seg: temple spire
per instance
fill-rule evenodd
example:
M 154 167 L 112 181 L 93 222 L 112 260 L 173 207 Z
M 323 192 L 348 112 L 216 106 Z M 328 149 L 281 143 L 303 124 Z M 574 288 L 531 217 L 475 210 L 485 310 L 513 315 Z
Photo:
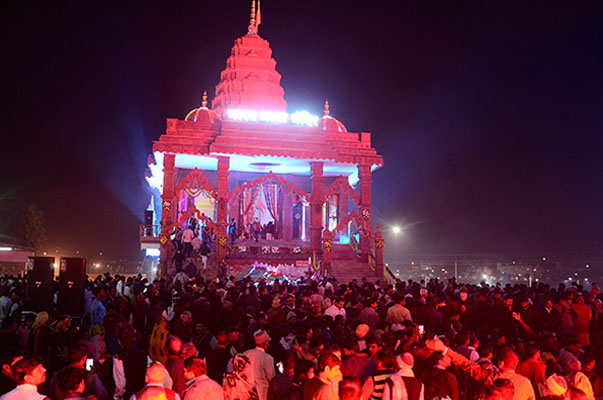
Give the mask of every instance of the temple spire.
M 248 33 L 253 34 L 257 34 L 256 13 L 256 4 L 255 0 L 252 0 L 251 7 L 250 21 L 249 24 L 248 29 Z
M 207 108 L 207 91 L 204 91 L 203 93 L 201 106 L 203 107 L 201 108 Z
M 326 100 L 324 106 L 324 114 L 325 116 L 329 116 L 330 115 L 329 104 L 328 100 Z

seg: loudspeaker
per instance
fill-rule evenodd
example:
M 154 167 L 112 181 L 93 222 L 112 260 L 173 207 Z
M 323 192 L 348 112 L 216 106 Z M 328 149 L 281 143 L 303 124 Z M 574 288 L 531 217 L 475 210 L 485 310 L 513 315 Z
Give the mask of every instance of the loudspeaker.
M 154 216 L 154 212 L 151 210 L 145 210 L 144 217 L 144 224 L 148 226 L 154 225 L 153 224 Z
M 84 309 L 84 292 L 86 268 L 86 259 L 82 258 L 61 258 L 60 265 L 59 281 L 58 304 L 58 308 L 60 312 L 73 316 L 82 316 Z
M 26 309 L 38 312 L 41 311 L 50 311 L 52 304 L 52 285 L 53 277 L 54 257 L 29 257 L 27 264 L 27 269 L 26 288 L 27 296 Z

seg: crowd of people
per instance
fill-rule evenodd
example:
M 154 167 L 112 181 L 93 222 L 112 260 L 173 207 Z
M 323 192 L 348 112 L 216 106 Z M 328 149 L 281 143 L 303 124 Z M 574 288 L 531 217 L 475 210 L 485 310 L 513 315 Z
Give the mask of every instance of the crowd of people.
M 546 284 L 493 286 L 457 283 L 454 279 L 428 282 L 398 281 L 393 285 L 365 280 L 341 283 L 331 279 L 292 282 L 228 278 L 209 282 L 200 277 L 148 281 L 144 278 L 102 275 L 86 283 L 84 317 L 68 317 L 55 308 L 33 313 L 28 310 L 23 278 L 5 277 L 0 280 L 1 365 L 0 386 L 1 400 L 67 399 L 192 400 L 416 400 L 438 399 L 469 400 L 603 399 L 603 382 L 600 368 L 603 355 L 603 297 L 597 284 L 587 288 L 577 285 L 552 287 Z

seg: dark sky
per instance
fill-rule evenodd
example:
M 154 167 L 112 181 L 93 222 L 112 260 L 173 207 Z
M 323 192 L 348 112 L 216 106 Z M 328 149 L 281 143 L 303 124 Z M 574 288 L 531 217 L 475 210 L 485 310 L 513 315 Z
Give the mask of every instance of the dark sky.
M 404 251 L 439 252 L 556 253 L 603 252 L 603 7 L 601 2 L 559 2 L 427 1 L 405 2 L 292 1 L 263 0 L 260 35 L 270 41 L 290 107 L 320 113 L 327 97 L 333 114 L 352 131 L 372 131 L 374 147 L 385 157 L 385 168 L 375 173 L 373 186 L 374 220 L 387 228 L 398 223 L 406 228 L 402 239 Z M 212 93 L 235 39 L 246 32 L 250 2 L 246 0 L 194 2 L 12 2 L 0 12 L 3 48 L 0 195 L 36 203 L 44 212 L 51 245 L 89 255 L 101 251 L 112 257 L 138 257 L 138 225 L 149 199 L 143 172 L 152 143 L 165 129 L 165 117 L 183 118 L 190 109 L 198 106 L 203 89 Z

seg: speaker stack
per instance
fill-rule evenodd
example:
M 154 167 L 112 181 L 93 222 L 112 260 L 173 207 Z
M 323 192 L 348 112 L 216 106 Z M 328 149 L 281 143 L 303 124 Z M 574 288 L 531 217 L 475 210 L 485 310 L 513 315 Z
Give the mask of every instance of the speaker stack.
M 57 306 L 60 312 L 72 316 L 82 316 L 84 309 L 84 293 L 86 269 L 86 259 L 82 258 L 61 258 L 60 264 L 58 302 Z
M 30 310 L 38 312 L 43 311 L 47 311 L 51 309 L 53 292 L 52 289 L 54 257 L 30 257 L 27 263 L 26 291 L 27 295 L 26 308 Z

